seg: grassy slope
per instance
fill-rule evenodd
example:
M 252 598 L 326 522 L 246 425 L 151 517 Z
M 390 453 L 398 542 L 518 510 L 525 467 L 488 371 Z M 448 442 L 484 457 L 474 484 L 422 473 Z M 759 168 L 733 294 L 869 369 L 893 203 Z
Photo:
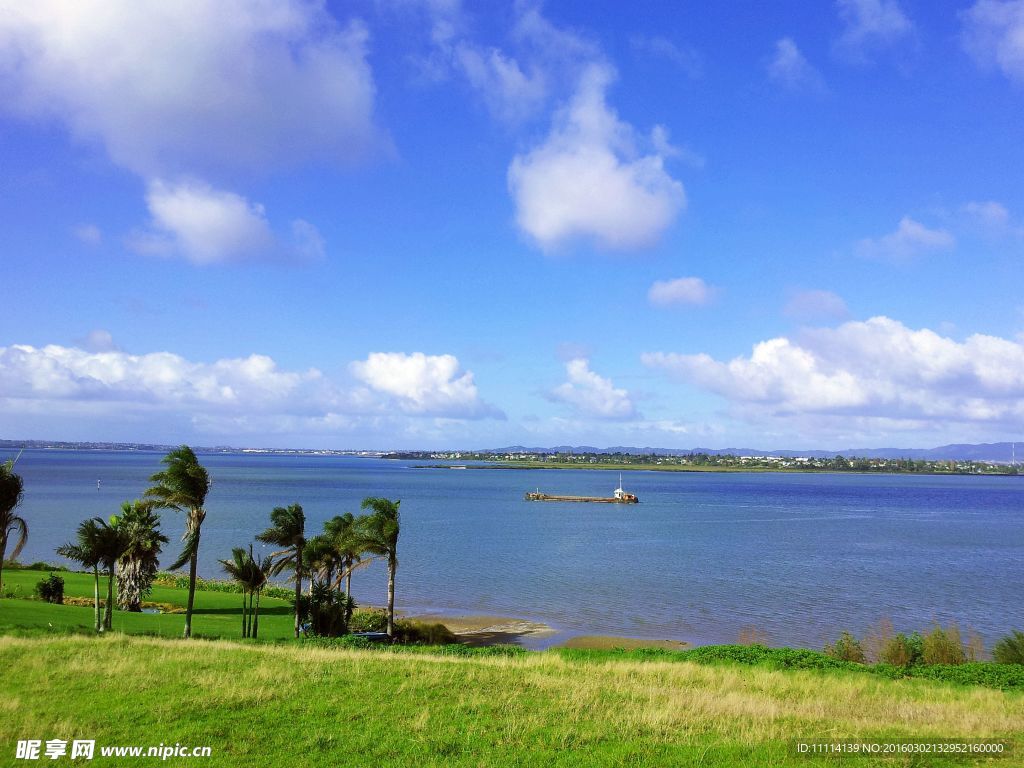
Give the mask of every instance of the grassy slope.
M 202 765 L 288 765 L 301 757 L 304 765 L 688 765 L 835 765 L 790 754 L 791 738 L 1002 736 L 1020 734 L 1024 726 L 1024 696 L 978 688 L 964 688 L 922 681 L 888 681 L 861 675 L 638 661 L 577 662 L 552 653 L 505 658 L 458 658 L 236 643 L 131 637 L 117 633 L 104 637 L 0 637 L 0 668 L 5 669 L 0 707 L 0 743 L 6 748 L 20 738 L 95 738 L 98 744 L 181 743 L 212 746 L 215 756 Z M 931 762 L 857 760 L 857 765 L 927 765 Z
M 0 600 L 0 632 L 48 624 L 56 628 L 76 628 L 91 629 L 93 625 L 93 609 L 89 607 L 61 606 L 17 599 Z M 241 594 L 209 591 L 196 591 L 192 634 L 202 637 L 241 637 Z M 134 633 L 149 633 L 172 637 L 181 635 L 185 621 L 182 614 L 143 614 L 114 611 L 113 629 Z M 285 600 L 263 597 L 260 608 L 260 639 L 272 640 L 292 637 L 294 625 L 290 606 Z M 5 569 L 3 574 L 4 590 L 30 596 L 36 583 L 47 576 L 47 572 Z M 91 574 L 68 572 L 57 572 L 65 581 L 65 596 L 93 598 L 93 578 Z M 147 600 L 184 607 L 188 590 L 155 586 Z M 101 575 L 101 599 L 106 597 L 106 579 Z

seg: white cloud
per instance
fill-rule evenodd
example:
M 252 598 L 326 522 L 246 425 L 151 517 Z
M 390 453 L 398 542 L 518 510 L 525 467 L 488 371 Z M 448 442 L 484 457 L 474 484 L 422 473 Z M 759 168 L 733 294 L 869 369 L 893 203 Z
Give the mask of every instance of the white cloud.
M 824 82 L 819 72 L 809 63 L 792 38 L 786 37 L 776 41 L 774 53 L 767 66 L 768 75 L 770 80 L 788 90 L 795 91 L 804 89 L 814 91 L 824 91 Z
M 704 305 L 711 301 L 714 291 L 705 281 L 698 277 L 684 277 L 665 281 L 657 281 L 653 283 L 648 292 L 648 300 L 652 305 L 664 307 L 674 305 Z
M 457 64 L 471 85 L 479 91 L 492 115 L 499 120 L 515 124 L 523 121 L 537 113 L 546 101 L 548 94 L 548 82 L 542 69 L 532 65 L 525 71 L 516 59 L 505 55 L 497 48 L 483 49 L 477 46 L 464 42 L 455 47 L 455 56 Z
M 467 418 L 505 418 L 499 410 L 481 400 L 471 371 L 462 372 L 457 358 L 452 355 L 435 355 L 375 352 L 370 354 L 366 360 L 353 362 L 349 366 L 351 373 L 375 392 L 389 396 L 404 413 Z
M 793 294 L 783 309 L 783 313 L 791 317 L 802 320 L 826 317 L 831 318 L 845 318 L 850 314 L 844 299 L 833 292 L 825 290 L 807 290 Z
M 998 227 L 1006 226 L 1009 222 L 1010 218 L 1009 212 L 1005 206 L 995 201 L 985 201 L 981 202 L 973 201 L 964 205 L 964 211 L 980 223 L 987 226 Z
M 649 56 L 664 59 L 679 67 L 690 79 L 697 79 L 702 76 L 703 68 L 702 58 L 694 48 L 684 45 L 679 45 L 662 36 L 654 36 L 648 37 L 636 35 L 630 38 L 630 44 L 634 51 Z
M 319 159 L 346 163 L 364 157 L 378 141 L 373 119 L 375 85 L 366 59 L 368 34 L 362 22 L 337 23 L 321 3 L 304 0 L 184 0 L 168 3 L 121 0 L 56 0 L 25 3 L 17 0 L 0 0 L 0 104 L 21 115 L 60 119 L 78 139 L 102 144 L 115 162 L 144 176 L 204 172 L 211 168 L 252 170 Z
M 960 15 L 963 21 L 962 42 L 965 49 L 981 67 L 988 69 L 997 68 L 1008 78 L 1024 85 L 1024 0 L 980 0 Z
M 289 435 L 304 441 L 311 435 L 360 434 L 379 444 L 381 440 L 426 433 L 422 423 L 455 425 L 454 419 L 503 418 L 501 412 L 480 400 L 470 373 L 457 376 L 458 363 L 450 355 L 427 358 L 424 373 L 393 366 L 389 371 L 369 366 L 371 387 L 329 379 L 315 368 L 293 371 L 282 369 L 271 357 L 259 354 L 200 363 L 166 351 L 135 355 L 118 350 L 108 332 L 94 331 L 76 347 L 14 345 L 0 348 L 0 414 L 9 428 L 39 435 L 53 434 L 70 439 L 96 439 L 97 435 L 121 435 L 119 439 L 165 441 L 214 435 L 235 437 Z M 355 369 L 379 358 L 371 354 L 370 361 L 353 363 Z M 401 385 L 389 376 L 406 377 Z M 413 361 L 418 357 L 397 355 Z
M 896 0 L 837 0 L 838 11 L 845 28 L 837 43 L 837 49 L 847 55 L 859 57 L 864 55 L 865 49 L 893 44 L 913 33 L 914 25 L 905 14 Z
M 281 371 L 270 357 L 260 355 L 218 360 L 213 363 L 196 363 L 169 352 L 134 355 L 117 351 L 87 351 L 83 349 L 53 345 L 37 348 L 25 344 L 0 348 L 0 388 L 4 398 L 43 401 L 59 400 L 125 403 L 154 408 L 201 406 L 264 408 L 287 399 L 303 384 L 320 380 L 320 373 L 314 369 L 301 373 Z
M 605 378 L 590 370 L 589 361 L 583 358 L 577 358 L 566 362 L 567 381 L 554 388 L 548 395 L 554 401 L 566 404 L 582 415 L 606 419 L 631 419 L 637 417 L 637 413 L 627 390 L 615 387 L 610 379 Z
M 171 183 L 156 179 L 149 183 L 146 200 L 151 217 L 150 229 L 134 233 L 127 238 L 127 246 L 137 252 L 145 254 L 180 256 L 198 265 L 260 260 L 270 258 L 302 262 L 320 259 L 324 254 L 324 241 L 316 227 L 300 218 L 292 222 L 290 228 L 290 242 L 284 242 L 273 234 L 262 205 L 250 201 L 234 192 L 216 189 L 202 181 L 191 179 Z
M 751 355 L 721 362 L 705 354 L 646 353 L 643 363 L 727 398 L 750 418 L 766 417 L 781 418 L 811 414 L 833 418 L 878 419 L 935 427 L 949 421 L 1018 429 L 1024 425 L 1024 344 L 977 333 L 961 343 L 926 329 L 914 330 L 883 316 L 860 322 L 848 322 L 837 328 L 809 331 L 799 340 L 779 337 L 755 344 Z
M 858 242 L 855 249 L 858 255 L 865 257 L 895 260 L 905 260 L 924 253 L 952 249 L 955 244 L 955 237 L 946 230 L 929 228 L 905 215 L 900 221 L 895 231 L 878 238 L 866 238 Z
M 146 198 L 152 221 L 153 227 L 168 238 L 162 241 L 150 240 L 154 244 L 163 242 L 168 250 L 179 253 L 196 264 L 205 264 L 259 258 L 268 253 L 274 245 L 274 240 L 262 205 L 251 203 L 239 194 L 215 189 L 201 182 L 189 181 L 171 184 L 156 180 L 150 183 Z
M 98 245 L 103 241 L 102 232 L 99 227 L 94 224 L 85 223 L 75 227 L 73 231 L 76 238 L 84 244 L 92 246 Z
M 605 100 L 605 92 L 614 75 L 607 65 L 593 64 L 586 68 L 572 101 L 556 114 L 552 131 L 542 145 L 513 159 L 508 172 L 509 187 L 516 204 L 518 225 L 544 249 L 554 249 L 576 240 L 589 240 L 606 249 L 631 249 L 652 245 L 673 221 L 686 202 L 683 186 L 665 171 L 663 156 L 656 152 L 643 156 L 637 151 L 635 129 L 620 120 Z

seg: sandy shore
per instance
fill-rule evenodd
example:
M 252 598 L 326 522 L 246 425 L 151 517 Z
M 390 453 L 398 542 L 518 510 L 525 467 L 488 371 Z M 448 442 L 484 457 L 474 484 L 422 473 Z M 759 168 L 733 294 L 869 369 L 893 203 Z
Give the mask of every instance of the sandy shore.
M 430 623 L 442 623 L 458 637 L 461 642 L 477 646 L 501 644 L 522 644 L 523 641 L 536 640 L 548 635 L 556 634 L 556 630 L 545 624 L 516 618 L 486 615 L 471 615 L 454 617 L 434 614 L 408 616 L 410 619 Z
M 469 645 L 480 646 L 500 644 L 517 644 L 532 648 L 553 647 L 606 650 L 616 648 L 631 650 L 639 648 L 656 648 L 674 650 L 682 650 L 690 646 L 686 642 L 674 640 L 650 639 L 605 635 L 572 635 L 542 623 L 511 617 L 486 615 L 448 616 L 440 614 L 421 614 L 407 617 L 422 622 L 443 624 L 457 636 L 460 641 Z

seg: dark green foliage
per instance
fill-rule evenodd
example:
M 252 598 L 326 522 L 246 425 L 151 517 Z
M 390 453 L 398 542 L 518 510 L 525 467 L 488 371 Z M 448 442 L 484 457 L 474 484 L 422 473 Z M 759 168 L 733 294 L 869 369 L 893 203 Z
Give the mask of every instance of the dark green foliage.
M 20 570 L 25 571 L 63 571 L 65 572 L 69 570 L 66 566 L 50 564 L 42 561 L 38 561 L 30 564 L 20 564 L 12 560 L 6 560 L 3 564 L 4 569 Z
M 243 591 L 242 587 L 235 581 L 197 578 L 196 583 L 198 590 L 225 593 L 239 593 Z M 181 589 L 188 589 L 189 581 L 188 575 L 163 571 L 158 573 L 154 579 L 153 585 Z M 263 597 L 271 597 L 286 600 L 294 600 L 294 595 L 291 589 L 267 584 L 262 591 Z
M 921 640 L 919 635 L 908 638 L 905 634 L 899 633 L 887 641 L 881 650 L 880 662 L 886 664 L 899 667 L 906 667 L 919 662 L 921 657 Z
M 311 595 L 305 596 L 300 602 L 300 616 L 309 622 L 307 634 L 326 637 L 338 637 L 349 633 L 349 621 L 356 603 L 347 595 L 320 582 L 314 584 Z
M 35 587 L 35 593 L 40 599 L 50 603 L 59 604 L 63 604 L 64 582 L 63 578 L 51 572 L 48 577 L 40 580 Z
M 963 664 L 965 660 L 965 654 L 958 627 L 954 623 L 945 629 L 936 624 L 931 631 L 923 637 L 923 644 L 921 658 L 924 664 L 928 665 L 945 664 L 952 665 Z
M 1014 630 L 1011 635 L 1005 637 L 998 641 L 993 650 L 993 657 L 995 661 L 1004 664 L 1024 664 L 1024 632 Z
M 835 644 L 826 644 L 825 649 L 825 653 L 830 656 L 840 660 L 862 664 L 865 663 L 865 654 L 859 641 L 848 632 L 843 631 Z
M 397 643 L 408 645 L 441 645 L 456 644 L 459 640 L 445 625 L 438 623 L 429 624 L 410 620 L 400 620 L 395 623 L 395 631 L 394 636 Z
M 349 628 L 350 632 L 382 632 L 386 631 L 387 621 L 387 616 L 386 611 L 378 609 L 360 609 L 354 611 L 349 622 Z

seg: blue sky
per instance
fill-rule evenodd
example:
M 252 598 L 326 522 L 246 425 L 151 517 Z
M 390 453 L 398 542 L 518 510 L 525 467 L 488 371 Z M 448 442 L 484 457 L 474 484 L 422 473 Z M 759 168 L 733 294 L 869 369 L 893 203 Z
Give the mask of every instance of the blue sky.
M 1024 432 L 1024 221 L 1022 111 L 1024 95 L 1024 0 L 928 3 L 890 0 L 755 4 L 653 3 L 470 3 L 442 0 L 354 2 L 0 2 L 0 302 L 0 437 L 311 447 L 467 447 L 562 444 L 837 448 L 1016 439 Z

